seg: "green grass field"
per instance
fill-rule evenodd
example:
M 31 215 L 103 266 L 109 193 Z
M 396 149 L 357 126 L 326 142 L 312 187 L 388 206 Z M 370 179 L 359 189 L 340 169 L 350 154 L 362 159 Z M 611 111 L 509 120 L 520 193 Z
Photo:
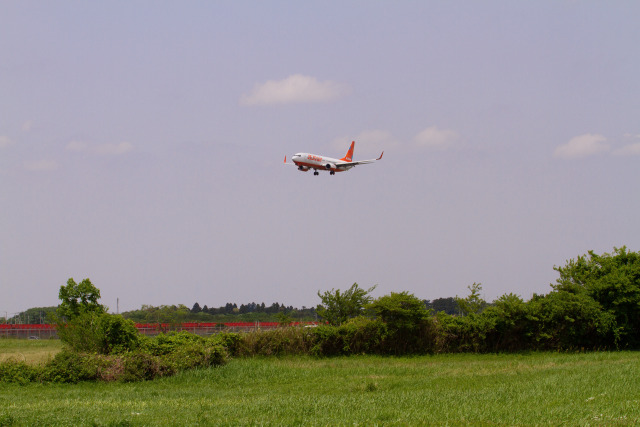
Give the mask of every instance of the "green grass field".
M 236 359 L 222 367 L 188 372 L 169 378 L 143 383 L 86 383 L 74 385 L 34 384 L 25 386 L 0 384 L 0 425 L 364 425 L 635 425 L 640 423 L 640 352 L 575 354 L 535 353 L 524 355 L 444 355 L 398 358 L 366 356 L 323 359 L 295 358 Z
M 0 362 L 4 361 L 8 359 L 13 359 L 31 364 L 36 364 L 43 363 L 60 351 L 62 347 L 61 341 L 56 339 L 38 340 L 14 339 L 3 339 L 0 339 Z

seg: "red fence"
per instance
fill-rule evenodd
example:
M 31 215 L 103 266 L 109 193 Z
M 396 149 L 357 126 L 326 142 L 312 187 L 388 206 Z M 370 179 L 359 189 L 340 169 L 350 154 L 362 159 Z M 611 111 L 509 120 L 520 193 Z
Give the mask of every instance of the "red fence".
M 187 323 L 178 324 L 158 323 L 147 323 L 149 324 L 136 323 L 136 327 L 141 334 L 150 335 L 155 335 L 173 330 L 180 331 L 186 331 L 205 336 L 221 332 L 244 332 L 257 330 L 274 329 L 280 327 L 279 322 L 239 322 L 217 323 Z M 43 324 L 0 324 L 0 338 L 21 338 L 40 339 L 57 338 L 55 325 Z M 296 322 L 291 325 L 298 326 L 302 326 L 317 325 L 317 322 Z
M 54 325 L 44 324 L 0 324 L 0 338 L 21 338 L 40 339 L 57 338 L 56 330 Z

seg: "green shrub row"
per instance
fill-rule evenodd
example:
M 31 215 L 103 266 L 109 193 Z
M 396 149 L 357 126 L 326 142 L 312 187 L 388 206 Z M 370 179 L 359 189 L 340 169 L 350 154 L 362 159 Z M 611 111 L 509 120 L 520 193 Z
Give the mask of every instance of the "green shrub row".
M 228 352 L 222 341 L 223 337 L 215 337 L 207 339 L 185 332 L 175 334 L 161 335 L 154 338 L 141 337 L 139 345 L 135 350 L 118 353 L 106 354 L 79 352 L 66 348 L 42 366 L 32 366 L 20 361 L 10 360 L 0 363 L 0 382 L 24 384 L 31 382 L 75 383 L 82 381 L 109 381 L 130 382 L 148 380 L 171 375 L 184 370 L 223 365 L 227 362 Z
M 413 323 L 400 325 L 392 319 L 383 320 L 379 318 L 355 317 L 338 326 L 322 325 L 315 328 L 305 328 L 295 327 L 242 334 L 233 354 L 239 356 L 301 355 L 328 356 L 363 354 L 398 355 L 473 352 L 477 353 L 531 351 L 614 350 L 620 348 L 615 321 L 612 315 L 579 296 L 565 293 L 555 293 L 545 297 L 536 297 L 526 304 L 522 300 L 505 297 L 483 311 L 462 316 L 453 316 L 442 312 L 421 319 Z

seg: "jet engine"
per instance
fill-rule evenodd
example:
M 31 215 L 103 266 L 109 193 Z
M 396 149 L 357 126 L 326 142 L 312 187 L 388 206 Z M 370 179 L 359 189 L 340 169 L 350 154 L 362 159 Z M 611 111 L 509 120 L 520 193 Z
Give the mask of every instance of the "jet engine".
M 298 170 L 301 171 L 305 172 L 309 170 L 310 168 L 306 166 L 298 166 Z
M 322 166 L 327 170 L 331 170 L 336 168 L 336 165 L 331 163 L 327 163 Z

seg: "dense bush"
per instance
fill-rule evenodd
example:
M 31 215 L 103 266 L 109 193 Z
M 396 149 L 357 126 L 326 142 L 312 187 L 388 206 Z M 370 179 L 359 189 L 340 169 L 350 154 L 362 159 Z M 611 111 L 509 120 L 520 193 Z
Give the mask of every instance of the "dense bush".
M 142 352 L 132 352 L 113 358 L 110 366 L 118 369 L 117 371 L 111 370 L 114 375 L 113 380 L 125 382 L 132 382 L 146 380 L 152 380 L 164 376 L 174 375 L 177 371 L 174 365 L 165 359 Z M 101 379 L 106 380 L 112 379 L 105 375 L 105 370 Z
M 24 384 L 31 382 L 37 379 L 39 374 L 38 368 L 29 365 L 24 362 L 10 359 L 1 363 L 0 364 L 0 382 Z
M 571 260 L 563 267 L 554 267 L 560 276 L 553 288 L 557 292 L 565 292 L 586 297 L 598 303 L 600 310 L 610 313 L 615 322 L 614 335 L 615 345 L 625 348 L 640 348 L 640 252 L 629 252 L 626 247 L 615 248 L 612 254 L 599 255 L 590 250 L 587 255 L 580 256 L 575 260 Z M 603 332 L 610 318 L 594 320 L 601 336 Z
M 226 349 L 221 345 L 212 343 L 208 341 L 200 345 L 196 344 L 186 345 L 177 349 L 166 358 L 178 372 L 179 371 L 196 368 L 203 368 L 220 365 L 226 363 L 227 355 Z
M 376 299 L 369 307 L 378 319 L 386 325 L 386 332 L 383 349 L 384 353 L 397 355 L 423 352 L 427 351 L 430 334 L 432 329 L 430 314 L 424 303 L 413 295 L 406 292 L 393 293 Z
M 102 338 L 98 341 L 99 345 L 99 353 L 104 354 L 121 353 L 137 349 L 140 343 L 140 336 L 133 321 L 126 319 L 119 315 L 114 315 L 102 314 L 99 319 L 99 330 Z
M 98 371 L 100 367 L 104 367 L 104 361 L 90 355 L 64 350 L 59 353 L 51 360 L 45 364 L 41 373 L 39 379 L 44 382 L 75 383 L 82 381 L 90 381 L 99 379 Z
M 42 366 L 30 366 L 22 362 L 8 361 L 0 363 L 0 382 L 28 383 L 34 381 L 64 383 L 76 383 L 82 381 L 117 381 L 128 382 L 154 379 L 159 377 L 172 375 L 178 372 L 190 369 L 211 367 L 225 364 L 228 356 L 227 350 L 218 338 L 206 339 L 193 334 L 184 332 L 177 334 L 160 335 L 154 338 L 143 338 L 143 344 L 137 350 L 108 355 L 86 352 L 79 352 L 66 348 Z
M 437 315 L 435 324 L 436 334 L 436 338 L 432 348 L 434 352 L 441 353 L 468 352 L 482 352 L 487 351 L 485 340 L 488 332 L 492 330 L 491 319 L 484 315 L 480 315 L 472 314 L 468 316 L 451 316 L 442 312 Z
M 522 351 L 531 349 L 531 342 L 533 323 L 529 313 L 529 306 L 519 296 L 512 294 L 505 294 L 499 298 L 490 306 L 485 309 L 482 314 L 487 320 L 484 325 L 491 327 L 483 333 L 485 342 L 483 350 L 492 352 L 505 351 L 509 352 L 516 351 Z
M 183 346 L 196 345 L 204 345 L 205 338 L 185 331 L 179 332 L 170 332 L 166 334 L 160 334 L 152 338 L 145 337 L 141 340 L 140 347 L 143 351 L 153 355 L 160 356 L 171 354 Z
M 57 330 L 59 338 L 75 352 L 89 352 L 103 354 L 119 353 L 134 350 L 139 346 L 140 336 L 132 321 L 125 319 L 121 316 L 104 313 L 100 314 L 92 313 L 83 313 L 66 322 L 59 322 Z
M 224 333 L 219 333 L 208 338 L 212 343 L 218 344 L 225 348 L 230 356 L 235 356 L 239 355 L 240 349 L 242 342 L 242 335 L 238 333 L 226 332 L 222 332 Z
M 382 352 L 382 343 L 387 334 L 386 326 L 382 321 L 366 318 L 361 316 L 351 319 L 340 326 L 322 325 L 312 330 L 313 345 L 311 348 L 311 354 L 318 356 L 330 356 L 360 354 L 376 354 Z
M 532 324 L 532 346 L 536 349 L 546 350 L 575 349 L 588 349 L 615 348 L 619 339 L 619 334 L 614 314 L 603 310 L 600 304 L 587 296 L 582 294 L 577 294 L 561 291 L 556 291 L 542 297 L 535 297 L 528 304 L 530 312 L 529 319 Z
M 286 327 L 272 330 L 260 330 L 247 334 L 243 334 L 238 345 L 236 354 L 239 356 L 272 356 L 295 355 L 309 354 L 313 339 L 308 328 L 296 327 Z

